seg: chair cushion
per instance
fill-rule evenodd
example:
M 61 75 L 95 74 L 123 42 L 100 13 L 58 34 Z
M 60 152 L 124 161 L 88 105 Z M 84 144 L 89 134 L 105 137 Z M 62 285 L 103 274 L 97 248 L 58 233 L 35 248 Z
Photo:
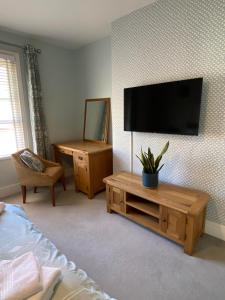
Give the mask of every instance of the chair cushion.
M 58 166 L 48 167 L 45 169 L 44 175 L 45 174 L 56 180 L 58 180 L 63 174 L 63 169 L 59 164 Z
M 39 158 L 29 151 L 25 150 L 20 155 L 21 160 L 23 161 L 26 166 L 35 171 L 40 172 L 44 172 L 45 170 L 45 166 L 44 164 Z

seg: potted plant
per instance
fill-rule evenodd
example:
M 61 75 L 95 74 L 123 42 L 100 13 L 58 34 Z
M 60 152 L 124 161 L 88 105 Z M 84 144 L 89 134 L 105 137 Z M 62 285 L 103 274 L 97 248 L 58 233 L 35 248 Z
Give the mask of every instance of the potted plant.
M 143 184 L 145 187 L 152 188 L 156 188 L 158 185 L 158 174 L 164 165 L 159 166 L 161 160 L 163 155 L 165 154 L 169 146 L 169 140 L 165 145 L 161 152 L 155 160 L 153 153 L 151 151 L 150 147 L 148 147 L 148 151 L 144 152 L 141 147 L 141 153 L 140 158 L 138 155 L 137 157 L 140 161 L 143 166 L 142 178 Z

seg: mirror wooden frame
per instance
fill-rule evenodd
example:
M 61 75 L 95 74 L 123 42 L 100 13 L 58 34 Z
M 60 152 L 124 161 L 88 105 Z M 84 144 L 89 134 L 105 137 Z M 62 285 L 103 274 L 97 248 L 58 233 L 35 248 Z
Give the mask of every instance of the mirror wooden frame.
M 84 120 L 83 133 L 83 141 L 90 141 L 99 143 L 103 143 L 107 144 L 108 142 L 109 129 L 110 113 L 110 98 L 99 98 L 95 99 L 86 99 L 85 102 Z M 103 140 L 93 140 L 85 139 L 86 124 L 87 116 L 87 106 L 89 102 L 98 102 L 96 101 L 101 101 L 105 102 L 106 107 L 105 114 L 104 119 L 105 117 L 103 131 L 104 136 Z

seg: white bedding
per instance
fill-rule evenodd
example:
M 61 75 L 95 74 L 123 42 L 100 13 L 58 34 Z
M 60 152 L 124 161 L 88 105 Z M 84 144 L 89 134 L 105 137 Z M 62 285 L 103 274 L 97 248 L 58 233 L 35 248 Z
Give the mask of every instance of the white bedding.
M 62 280 L 54 291 L 53 300 L 116 300 L 99 289 L 95 282 L 88 277 L 85 271 L 76 268 L 75 262 L 68 261 L 66 256 L 60 253 L 53 243 L 46 238 L 27 217 L 24 211 L 20 206 L 7 204 L 3 212 L 0 216 L 0 260 L 9 260 L 19 256 L 26 252 L 31 251 L 37 256 L 41 265 L 60 268 L 62 272 Z

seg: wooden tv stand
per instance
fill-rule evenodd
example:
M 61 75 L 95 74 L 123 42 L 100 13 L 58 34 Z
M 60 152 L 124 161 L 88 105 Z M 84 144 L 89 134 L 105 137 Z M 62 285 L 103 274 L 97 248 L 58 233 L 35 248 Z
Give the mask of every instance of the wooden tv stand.
M 184 252 L 192 256 L 194 246 L 203 233 L 204 229 L 206 209 L 208 201 L 208 194 L 192 189 L 185 188 L 171 184 L 161 183 L 157 189 L 149 189 L 144 187 L 141 181 L 141 177 L 130 173 L 122 172 L 105 178 L 107 198 L 107 210 L 110 214 L 113 211 L 118 213 L 158 233 L 163 236 L 176 242 L 184 247 Z

